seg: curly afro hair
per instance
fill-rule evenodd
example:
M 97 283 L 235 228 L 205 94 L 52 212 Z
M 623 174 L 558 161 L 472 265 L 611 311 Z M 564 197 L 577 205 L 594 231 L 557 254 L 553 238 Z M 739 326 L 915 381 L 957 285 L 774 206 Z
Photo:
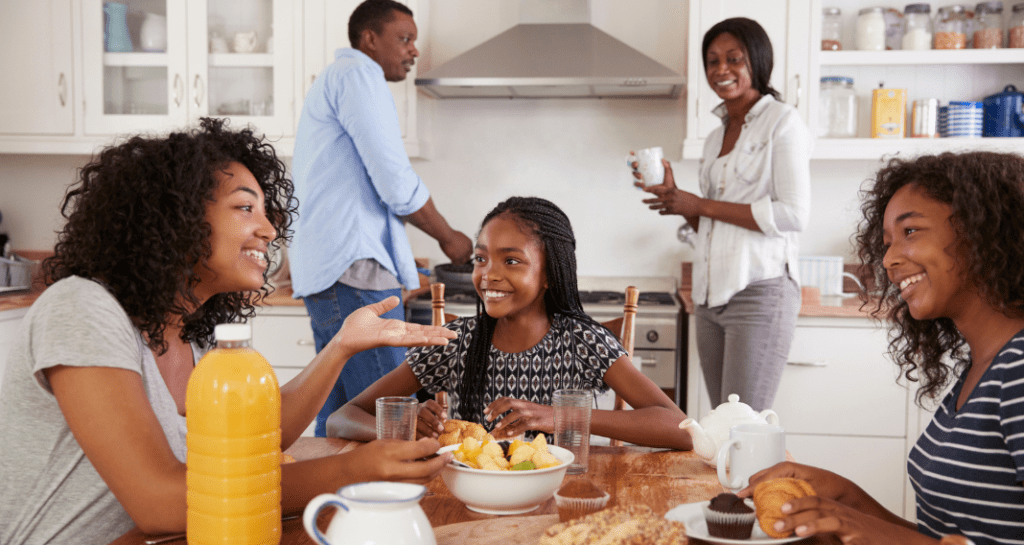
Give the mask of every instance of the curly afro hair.
M 958 259 L 962 261 L 965 276 L 992 307 L 1009 316 L 1024 315 L 1024 156 L 988 152 L 946 153 L 910 159 L 893 158 L 877 173 L 873 186 L 861 192 L 863 217 L 855 237 L 859 259 L 865 264 L 861 274 L 866 286 L 870 282 L 882 290 L 872 315 L 891 323 L 889 353 L 907 380 L 922 382 L 916 398 L 919 405 L 924 398 L 936 399 L 947 383 L 970 363 L 968 347 L 951 319 L 917 320 L 912 317 L 907 304 L 899 295 L 899 288 L 889 280 L 883 261 L 888 248 L 883 241 L 883 220 L 886 208 L 894 194 L 904 186 L 916 185 L 932 198 L 952 207 L 951 223 L 958 240 Z M 948 357 L 952 365 L 942 363 Z
M 206 204 L 212 201 L 218 182 L 214 172 L 232 162 L 239 162 L 251 171 L 265 195 L 266 214 L 282 240 L 289 240 L 297 202 L 293 195 L 293 185 L 272 146 L 248 129 L 231 131 L 221 119 L 202 118 L 199 127 L 161 137 L 137 136 L 104 150 L 79 171 L 78 180 L 67 190 L 60 209 L 67 222 L 58 236 L 54 255 L 43 262 L 46 285 L 73 275 L 103 282 L 137 326 L 148 337 L 150 347 L 162 354 L 167 348 L 163 333 L 171 316 L 183 316 L 182 339 L 206 346 L 212 339 L 214 325 L 253 316 L 256 305 L 271 292 L 267 282 L 257 293 L 220 293 L 199 305 L 193 289 L 199 284 L 198 266 L 206 263 L 212 253 L 209 238 L 212 230 L 205 218 Z

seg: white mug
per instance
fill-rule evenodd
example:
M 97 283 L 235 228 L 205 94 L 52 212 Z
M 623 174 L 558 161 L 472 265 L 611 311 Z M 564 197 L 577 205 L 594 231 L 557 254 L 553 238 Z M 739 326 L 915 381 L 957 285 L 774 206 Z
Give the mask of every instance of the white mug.
M 235 53 L 251 53 L 256 49 L 257 43 L 257 32 L 255 30 L 248 32 L 235 33 L 233 43 Z
M 661 147 L 653 147 L 636 151 L 627 156 L 627 165 L 631 167 L 633 162 L 637 163 L 637 170 L 641 175 L 641 180 L 645 186 L 660 185 L 664 179 L 663 151 Z
M 730 439 L 721 446 L 718 453 L 717 470 L 720 483 L 728 490 L 735 492 L 748 486 L 750 477 L 759 471 L 770 467 L 785 460 L 786 453 L 784 428 L 770 424 L 749 423 L 736 425 L 730 428 Z

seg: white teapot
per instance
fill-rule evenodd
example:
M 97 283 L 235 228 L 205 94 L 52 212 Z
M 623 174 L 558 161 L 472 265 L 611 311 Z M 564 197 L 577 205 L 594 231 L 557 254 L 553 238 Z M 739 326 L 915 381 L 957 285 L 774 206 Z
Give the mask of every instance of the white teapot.
M 740 402 L 738 394 L 729 394 L 727 402 L 720 405 L 708 414 L 698 423 L 690 417 L 679 424 L 679 428 L 687 430 L 693 439 L 693 450 L 704 462 L 713 467 L 717 467 L 717 463 L 719 448 L 729 439 L 730 429 L 734 425 L 749 423 L 766 423 L 778 425 L 779 421 L 777 414 L 771 410 L 765 410 L 760 413 L 755 412 L 749 405 Z
M 342 487 L 337 494 L 321 494 L 312 499 L 305 509 L 303 515 L 304 529 L 317 544 L 328 545 L 437 545 L 431 524 L 418 503 L 427 490 L 423 485 L 391 482 L 365 482 Z M 322 509 L 329 505 L 339 508 L 330 521 L 326 534 L 320 532 L 316 521 Z

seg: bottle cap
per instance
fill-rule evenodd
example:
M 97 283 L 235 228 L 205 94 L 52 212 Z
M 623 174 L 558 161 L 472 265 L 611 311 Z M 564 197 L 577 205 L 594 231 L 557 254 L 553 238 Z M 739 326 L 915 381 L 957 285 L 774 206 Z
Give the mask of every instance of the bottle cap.
M 251 325 L 247 323 L 228 323 L 215 325 L 215 341 L 239 341 L 250 340 L 252 336 L 251 329 Z

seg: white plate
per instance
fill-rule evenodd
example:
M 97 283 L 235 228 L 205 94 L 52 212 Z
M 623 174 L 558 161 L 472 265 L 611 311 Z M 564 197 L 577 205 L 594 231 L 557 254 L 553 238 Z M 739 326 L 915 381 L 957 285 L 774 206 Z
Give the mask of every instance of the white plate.
M 709 501 L 698 502 L 678 505 L 670 510 L 665 514 L 665 519 L 682 522 L 685 526 L 688 537 L 689 536 L 717 544 L 742 544 L 773 545 L 793 542 L 804 538 L 794 536 L 778 539 L 772 538 L 765 534 L 756 521 L 755 521 L 750 539 L 732 539 L 709 536 L 702 506 L 707 505 Z M 746 502 L 753 508 L 752 501 L 747 498 Z

